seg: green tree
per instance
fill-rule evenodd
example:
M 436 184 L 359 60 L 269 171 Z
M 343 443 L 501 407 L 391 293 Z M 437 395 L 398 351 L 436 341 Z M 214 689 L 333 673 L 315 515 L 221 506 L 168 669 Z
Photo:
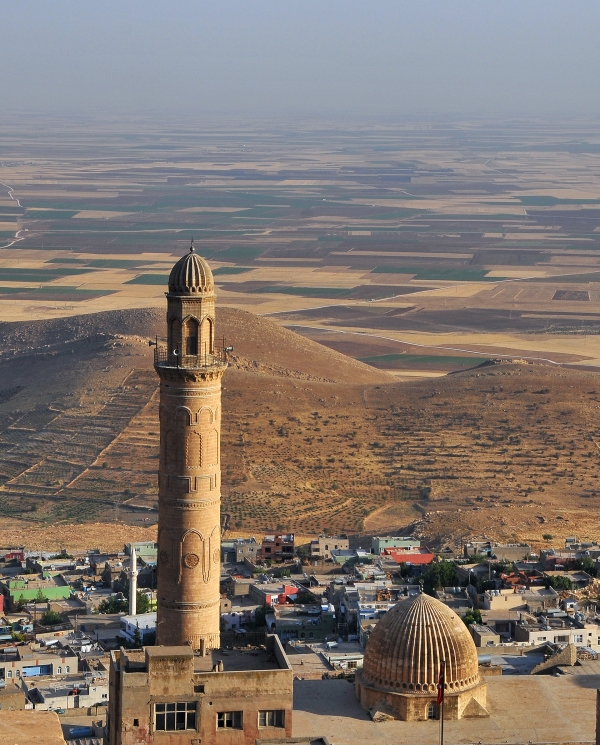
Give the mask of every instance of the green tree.
M 596 562 L 591 557 L 587 556 L 576 560 L 573 565 L 574 569 L 578 570 L 582 570 L 586 572 L 592 576 L 596 576 L 597 574 Z
M 36 603 L 41 603 L 46 601 L 46 599 L 42 592 L 41 588 L 39 588 L 35 600 Z
M 482 618 L 481 613 L 479 609 L 468 609 L 463 619 L 464 622 L 467 626 L 472 623 L 478 624 L 482 624 Z
M 435 592 L 445 587 L 458 585 L 459 579 L 456 566 L 452 561 L 443 560 L 439 562 L 432 562 L 418 580 L 423 582 L 423 590 L 431 596 L 435 596 Z
M 136 628 L 134 634 L 134 647 L 140 649 L 143 645 L 142 635 L 141 633 L 138 622 L 136 622 Z
M 266 625 L 266 616 L 267 610 L 266 606 L 256 609 L 255 614 L 254 621 L 254 625 L 255 629 L 263 629 Z
M 140 614 L 146 613 L 150 611 L 150 601 L 144 592 L 138 590 L 137 593 L 137 602 L 136 600 L 137 613 Z
M 45 626 L 52 626 L 57 625 L 62 623 L 62 618 L 60 614 L 56 612 L 51 610 L 47 610 L 41 617 L 40 623 Z
M 544 533 L 543 536 L 542 536 L 545 541 L 549 541 L 553 539 L 554 538 L 553 534 L 549 533 Z
M 551 576 L 546 579 L 546 587 L 551 587 L 556 590 L 572 590 L 573 586 L 571 581 L 568 577 L 559 575 L 557 576 Z
M 98 608 L 99 613 L 104 614 L 113 614 L 127 612 L 128 608 L 128 601 L 124 598 L 121 599 L 115 596 L 103 600 L 99 605 Z
M 470 563 L 475 563 L 479 564 L 484 563 L 488 560 L 489 556 L 482 554 L 473 554 L 470 558 Z
M 21 594 L 16 602 L 16 606 L 19 611 L 24 607 L 25 603 L 26 602 L 23 594 Z

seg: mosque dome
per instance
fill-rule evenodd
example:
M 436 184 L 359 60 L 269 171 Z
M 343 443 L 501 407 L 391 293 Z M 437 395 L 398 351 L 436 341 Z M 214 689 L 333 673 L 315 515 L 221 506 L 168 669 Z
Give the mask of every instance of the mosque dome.
M 476 647 L 465 625 L 456 613 L 440 601 L 425 594 L 420 594 L 399 602 L 378 622 L 371 635 L 365 652 L 362 679 L 366 684 L 395 693 L 426 693 L 435 696 L 442 660 L 446 662 L 445 671 L 446 694 L 459 693 L 477 686 L 480 682 Z
M 184 256 L 174 265 L 169 277 L 168 286 L 170 294 L 185 295 L 196 295 L 201 294 L 214 293 L 214 282 L 212 273 L 207 262 L 195 252 L 193 241 L 188 253 Z

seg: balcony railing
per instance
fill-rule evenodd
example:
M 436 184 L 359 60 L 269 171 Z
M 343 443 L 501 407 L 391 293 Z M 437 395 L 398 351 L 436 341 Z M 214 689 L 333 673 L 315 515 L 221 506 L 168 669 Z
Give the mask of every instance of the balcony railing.
M 164 345 L 157 343 L 154 350 L 154 367 L 196 369 L 224 366 L 227 362 L 227 352 L 223 349 L 217 349 L 212 353 L 193 355 L 181 354 L 177 351 L 169 352 L 168 348 Z

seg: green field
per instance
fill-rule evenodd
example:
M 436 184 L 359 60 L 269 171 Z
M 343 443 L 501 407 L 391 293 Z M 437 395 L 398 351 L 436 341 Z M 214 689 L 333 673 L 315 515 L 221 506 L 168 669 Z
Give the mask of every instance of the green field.
M 543 207 L 547 206 L 570 205 L 600 204 L 600 199 L 562 199 L 551 196 L 539 195 L 533 195 L 531 196 L 517 197 L 518 201 L 527 206 L 538 206 Z
M 128 259 L 95 259 L 97 260 L 92 260 L 87 263 L 88 266 L 96 268 L 113 268 L 117 269 L 122 268 L 136 268 L 143 265 L 155 263 L 150 259 L 148 260 L 144 259 L 140 260 Z
M 214 252 L 209 258 L 220 261 L 250 261 L 255 259 L 263 253 L 266 249 L 260 246 L 246 245 L 241 245 L 237 246 L 232 246 L 222 251 Z
M 49 264 L 55 264 L 53 263 L 62 264 L 85 265 L 88 263 L 88 259 L 76 258 L 51 258 L 44 263 Z
M 267 286 L 251 291 L 255 293 L 266 294 L 282 294 L 306 297 L 327 298 L 345 297 L 351 294 L 354 288 L 350 289 L 342 288 L 306 287 L 280 286 Z
M 527 280 L 530 281 L 549 283 L 579 283 L 600 282 L 600 272 L 594 272 L 590 273 L 565 275 Z
M 81 301 L 112 294 L 115 292 L 111 290 L 86 290 L 71 286 L 45 286 L 47 287 L 27 288 L 0 287 L 0 297 L 6 295 L 17 296 L 17 299 L 40 300 Z
M 220 267 L 213 271 L 213 276 L 228 275 L 234 275 L 241 274 L 247 272 L 252 271 L 252 268 L 244 267 Z
M 456 369 L 462 367 L 472 367 L 488 360 L 484 357 L 463 357 L 447 355 L 428 355 L 406 354 L 398 353 L 400 354 L 389 354 L 372 356 L 363 358 L 359 358 L 361 362 L 380 368 L 390 367 L 398 367 L 397 362 L 410 367 L 427 366 L 452 367 Z
M 134 278 L 124 283 L 127 284 L 156 285 L 168 285 L 168 274 L 140 274 Z
M 441 268 L 419 268 L 379 266 L 374 268 L 372 273 L 396 273 L 401 274 L 414 275 L 414 279 L 429 280 L 479 281 L 499 281 L 505 278 L 500 277 L 487 277 L 489 270 L 485 269 Z
M 0 267 L 0 281 L 31 282 L 49 282 L 67 276 L 73 276 L 88 272 L 86 268 L 65 268 L 59 269 L 29 268 L 31 269 L 24 268 Z
M 25 215 L 27 219 L 44 220 L 53 220 L 70 219 L 80 210 L 65 210 L 43 209 L 32 209 L 28 208 Z

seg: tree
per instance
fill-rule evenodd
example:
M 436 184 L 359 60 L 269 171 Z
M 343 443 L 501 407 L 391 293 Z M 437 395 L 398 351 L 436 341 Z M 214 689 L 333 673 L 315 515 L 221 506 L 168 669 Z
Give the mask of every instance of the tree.
M 99 613 L 104 614 L 114 614 L 128 611 L 128 601 L 124 598 L 119 598 L 115 596 L 103 600 L 99 605 L 98 608 Z
M 144 592 L 137 590 L 137 599 L 136 603 L 137 609 L 137 613 L 140 614 L 146 613 L 150 611 L 150 601 Z
M 573 568 L 577 570 L 582 570 L 586 572 L 592 576 L 596 576 L 597 574 L 596 562 L 591 557 L 587 556 L 581 559 L 577 559 L 573 564 Z
M 483 623 L 482 622 L 482 618 L 481 613 L 479 609 L 468 609 L 463 619 L 464 622 L 467 626 L 472 623 L 479 624 Z
M 488 556 L 483 554 L 476 554 L 478 553 L 474 554 L 470 557 L 470 562 L 480 564 L 484 563 L 488 560 Z
M 553 534 L 549 533 L 544 533 L 543 536 L 542 536 L 545 541 L 549 541 L 553 539 L 554 538 Z
M 134 647 L 137 648 L 141 648 L 143 645 L 143 641 L 141 632 L 139 626 L 139 622 L 136 621 L 136 628 L 134 634 Z
M 551 576 L 546 579 L 546 586 L 551 587 L 556 590 L 572 590 L 573 586 L 571 581 L 568 577 L 559 575 L 557 576 Z
M 39 588 L 35 600 L 36 603 L 39 603 L 46 602 L 46 599 L 42 592 L 41 588 Z
M 437 563 L 432 562 L 421 576 L 424 591 L 431 596 L 435 596 L 436 591 L 448 586 L 454 586 L 458 585 L 459 578 L 456 566 L 452 561 L 443 560 Z
M 263 629 L 266 625 L 266 616 L 267 610 L 266 606 L 259 608 L 255 609 L 254 626 L 257 629 Z
M 52 626 L 57 625 L 62 623 L 62 618 L 60 614 L 56 612 L 51 610 L 47 610 L 41 617 L 40 623 L 45 626 Z

